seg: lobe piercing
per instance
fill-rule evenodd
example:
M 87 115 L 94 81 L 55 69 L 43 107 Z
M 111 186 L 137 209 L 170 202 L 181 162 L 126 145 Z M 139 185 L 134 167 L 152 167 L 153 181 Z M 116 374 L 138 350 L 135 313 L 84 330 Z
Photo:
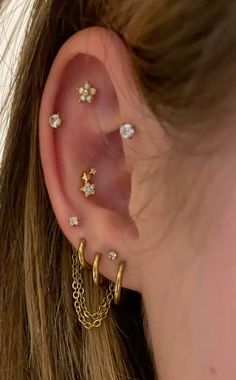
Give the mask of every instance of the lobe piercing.
M 92 103 L 93 99 L 97 92 L 97 89 L 92 87 L 90 83 L 86 80 L 83 86 L 76 89 L 78 90 L 80 95 L 79 100 L 79 102 L 85 103 L 86 102 L 90 104 Z
M 84 192 L 86 198 L 87 198 L 92 195 L 95 195 L 95 184 L 91 184 L 89 181 L 91 180 L 91 176 L 95 176 L 96 174 L 96 169 L 92 167 L 88 173 L 84 172 L 83 172 L 81 176 L 81 180 L 84 182 L 84 186 L 80 189 L 83 193 Z
M 62 120 L 60 116 L 58 115 L 60 114 L 56 114 L 52 115 L 49 119 L 49 124 L 51 127 L 56 129 L 61 126 L 62 122 Z
M 118 257 L 118 253 L 116 251 L 112 250 L 108 252 L 107 256 L 110 260 L 115 261 Z
M 125 122 L 127 123 L 123 123 L 120 128 L 120 134 L 123 139 L 130 139 L 134 136 L 135 132 L 135 129 L 133 125 L 129 123 Z
M 69 222 L 70 226 L 75 227 L 73 226 L 78 226 L 79 224 L 79 222 L 78 217 L 74 216 L 69 218 Z

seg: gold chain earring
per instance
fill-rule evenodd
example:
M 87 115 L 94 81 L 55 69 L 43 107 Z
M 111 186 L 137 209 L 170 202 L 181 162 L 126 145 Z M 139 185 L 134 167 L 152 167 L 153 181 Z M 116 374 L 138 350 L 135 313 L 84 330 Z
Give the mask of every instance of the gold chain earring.
M 85 257 L 86 239 L 81 239 L 79 244 L 78 249 L 72 248 L 72 275 L 73 281 L 72 285 L 73 291 L 74 305 L 78 320 L 87 330 L 101 326 L 102 322 L 107 316 L 113 300 L 115 304 L 119 304 L 121 292 L 123 275 L 125 268 L 125 262 L 119 263 L 115 284 L 110 281 L 101 304 L 96 312 L 90 312 L 86 305 L 83 276 L 83 270 L 88 270 L 92 267 L 86 262 Z M 93 278 L 96 284 L 100 284 L 100 276 L 98 268 L 101 256 L 101 254 L 96 253 L 93 264 Z

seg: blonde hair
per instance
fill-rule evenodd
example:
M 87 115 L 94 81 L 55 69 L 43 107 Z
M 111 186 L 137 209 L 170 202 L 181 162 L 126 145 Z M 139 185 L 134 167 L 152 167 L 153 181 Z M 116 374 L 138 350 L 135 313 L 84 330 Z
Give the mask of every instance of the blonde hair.
M 9 125 L 1 168 L 0 187 L 0 228 L 1 232 L 0 249 L 0 375 L 3 380 L 41 379 L 45 380 L 106 379 L 154 378 L 150 357 L 146 354 L 142 369 L 138 367 L 131 353 L 137 342 L 129 349 L 129 335 L 126 339 L 121 332 L 120 322 L 133 328 L 139 322 L 130 322 L 133 317 L 119 309 L 114 308 L 100 329 L 87 332 L 80 327 L 74 314 L 71 292 L 71 247 L 57 225 L 45 186 L 40 160 L 38 138 L 38 115 L 41 96 L 48 73 L 56 53 L 64 41 L 75 32 L 86 27 L 97 25 L 111 29 L 121 37 L 129 49 L 134 65 L 134 74 L 139 88 L 154 113 L 161 119 L 176 121 L 176 127 L 185 125 L 200 113 L 206 115 L 205 110 L 215 112 L 223 89 L 228 87 L 235 56 L 235 33 L 233 27 L 236 15 L 236 3 L 231 1 L 193 0 L 144 0 L 47 0 L 35 0 L 21 55 L 15 82 Z M 103 294 L 94 287 L 88 276 L 85 286 L 91 303 L 98 302 Z M 133 303 L 137 308 L 137 321 L 141 312 L 139 301 Z M 136 299 L 138 295 L 130 294 L 131 299 Z M 141 330 L 138 344 L 143 339 Z M 216 75 L 222 80 L 214 81 Z M 143 351 L 148 350 L 143 343 Z M 5 2 L 0 0 L 1 7 Z

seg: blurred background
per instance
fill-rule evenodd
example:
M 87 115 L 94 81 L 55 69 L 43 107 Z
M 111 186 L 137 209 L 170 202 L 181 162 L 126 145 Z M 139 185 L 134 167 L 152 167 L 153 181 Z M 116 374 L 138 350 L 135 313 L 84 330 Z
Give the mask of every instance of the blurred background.
M 4 139 L 7 128 L 9 116 L 8 112 L 10 99 L 7 103 L 6 101 L 14 79 L 16 67 L 19 58 L 21 45 L 29 17 L 32 7 L 32 0 L 8 0 L 0 12 L 0 160 L 1 158 L 3 145 L 4 143 Z

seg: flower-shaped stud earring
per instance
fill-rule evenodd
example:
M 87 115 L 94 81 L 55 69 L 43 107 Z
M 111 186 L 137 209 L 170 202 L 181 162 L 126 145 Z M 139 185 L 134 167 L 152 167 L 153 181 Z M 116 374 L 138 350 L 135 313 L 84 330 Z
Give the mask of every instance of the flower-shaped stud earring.
M 80 95 L 79 100 L 79 102 L 83 102 L 84 103 L 86 102 L 90 104 L 92 103 L 93 99 L 97 92 L 97 90 L 91 86 L 91 85 L 87 80 L 82 87 L 76 89 L 78 90 Z

